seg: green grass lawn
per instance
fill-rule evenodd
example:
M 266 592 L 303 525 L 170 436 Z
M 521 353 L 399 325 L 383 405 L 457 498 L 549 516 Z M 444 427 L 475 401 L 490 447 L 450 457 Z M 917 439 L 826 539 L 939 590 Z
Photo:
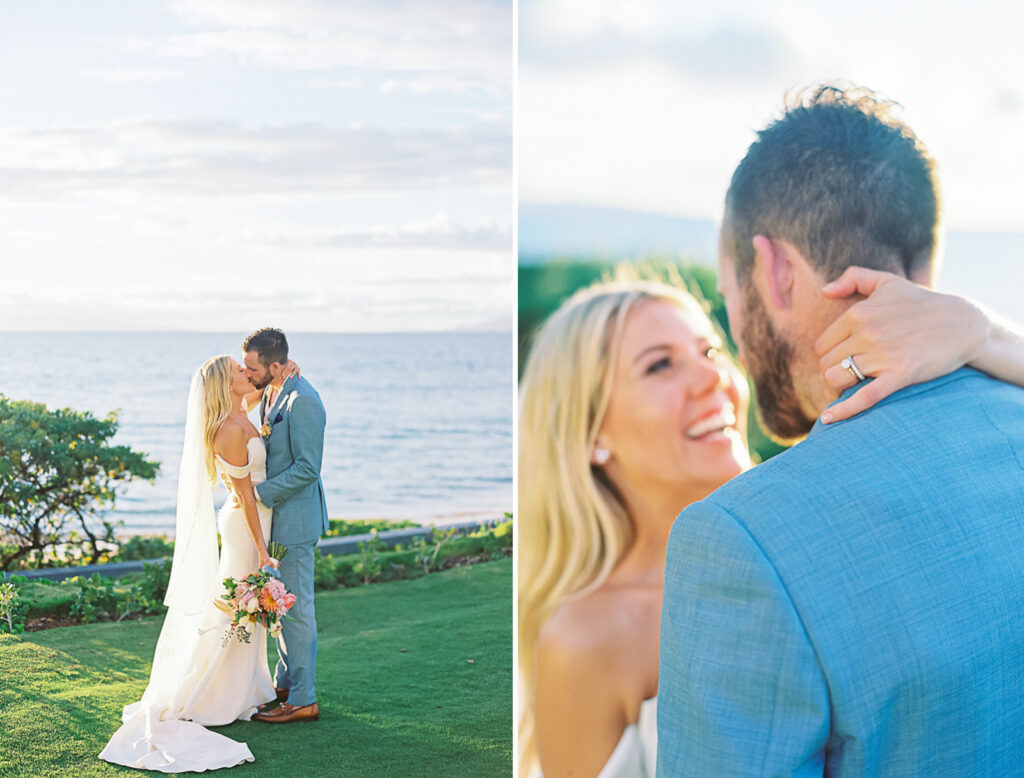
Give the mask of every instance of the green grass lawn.
M 232 776 L 498 776 L 512 773 L 512 564 L 510 559 L 432 574 L 419 579 L 321 593 L 316 596 L 319 650 L 317 682 L 321 721 L 278 726 L 242 721 L 216 730 L 248 744 L 256 761 L 231 769 Z M 162 617 L 70 627 L 12 636 L 0 633 L 0 776 L 100 776 L 144 774 L 100 761 L 96 756 L 120 722 L 121 707 L 138 699 L 144 690 Z M 269 649 L 272 665 L 277 651 Z

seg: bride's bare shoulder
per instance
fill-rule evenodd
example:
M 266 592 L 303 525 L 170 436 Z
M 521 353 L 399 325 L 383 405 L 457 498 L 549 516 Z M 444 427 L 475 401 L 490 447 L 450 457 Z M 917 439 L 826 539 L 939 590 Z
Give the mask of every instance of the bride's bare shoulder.
M 586 672 L 616 669 L 631 653 L 630 604 L 620 591 L 602 589 L 559 605 L 543 626 L 538 637 L 537 650 L 538 662 Z
M 537 637 L 535 661 L 534 714 L 538 751 L 545 774 L 596 774 L 611 754 L 633 716 L 647 672 L 643 660 L 629 644 L 635 636 L 626 617 L 629 607 L 621 592 L 600 589 L 585 596 L 561 604 L 546 621 Z
M 250 435 L 245 426 L 235 419 L 229 417 L 215 432 L 213 440 L 213 449 L 214 453 L 233 465 L 244 466 L 248 461 L 247 443 Z

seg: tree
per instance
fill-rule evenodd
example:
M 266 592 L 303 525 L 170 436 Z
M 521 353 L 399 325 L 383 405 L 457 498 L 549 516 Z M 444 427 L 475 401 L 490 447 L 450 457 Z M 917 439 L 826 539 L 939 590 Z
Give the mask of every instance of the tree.
M 153 480 L 159 469 L 159 463 L 125 446 L 114 446 L 109 443 L 118 429 L 117 412 L 112 412 L 103 419 L 97 419 L 90 413 L 70 409 L 48 410 L 45 405 L 28 401 L 13 401 L 0 394 L 0 570 L 9 570 L 18 560 L 30 558 L 34 551 L 40 557 L 60 544 L 75 543 L 90 553 L 90 561 L 95 563 L 103 552 L 98 543 L 112 539 L 114 524 L 104 519 L 100 511 L 115 506 L 115 486 L 138 478 Z

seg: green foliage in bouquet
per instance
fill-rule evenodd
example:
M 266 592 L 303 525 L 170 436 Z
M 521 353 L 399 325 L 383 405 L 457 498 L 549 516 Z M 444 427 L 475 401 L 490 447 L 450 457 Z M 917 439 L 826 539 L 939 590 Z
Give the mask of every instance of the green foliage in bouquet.
M 90 413 L 68 409 L 50 410 L 38 403 L 11 400 L 0 395 L 0 571 L 30 564 L 54 563 L 53 555 L 60 546 L 70 546 L 96 563 L 105 554 L 106 544 L 112 541 L 114 525 L 101 517 L 100 510 L 114 507 L 117 485 L 137 478 L 154 479 L 160 464 L 125 446 L 115 446 L 110 443 L 118 428 L 116 412 L 98 420 Z
M 232 637 L 249 644 L 253 633 L 247 628 L 260 624 L 267 628 L 272 636 L 276 637 L 280 632 L 282 619 L 289 618 L 287 611 L 295 603 L 296 597 L 287 591 L 278 577 L 265 568 L 239 579 L 227 578 L 223 581 L 225 592 L 215 604 L 232 619 L 221 644 L 226 646 Z M 278 543 L 272 543 L 267 547 L 271 556 L 279 559 L 284 556 L 286 549 Z

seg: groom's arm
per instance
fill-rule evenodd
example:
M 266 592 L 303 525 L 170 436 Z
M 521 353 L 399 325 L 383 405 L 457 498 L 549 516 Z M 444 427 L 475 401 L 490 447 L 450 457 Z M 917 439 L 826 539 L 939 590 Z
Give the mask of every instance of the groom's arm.
M 276 506 L 319 478 L 322 460 L 326 414 L 321 404 L 312 397 L 298 395 L 291 404 L 288 422 L 289 441 L 293 459 L 292 464 L 279 474 L 257 485 L 256 491 L 261 502 L 268 507 Z
M 830 724 L 828 692 L 813 649 L 785 587 L 755 541 L 732 515 L 704 501 L 687 508 L 674 524 L 668 547 L 661 634 L 658 704 L 658 776 L 694 775 L 735 776 L 767 775 L 822 776 Z

